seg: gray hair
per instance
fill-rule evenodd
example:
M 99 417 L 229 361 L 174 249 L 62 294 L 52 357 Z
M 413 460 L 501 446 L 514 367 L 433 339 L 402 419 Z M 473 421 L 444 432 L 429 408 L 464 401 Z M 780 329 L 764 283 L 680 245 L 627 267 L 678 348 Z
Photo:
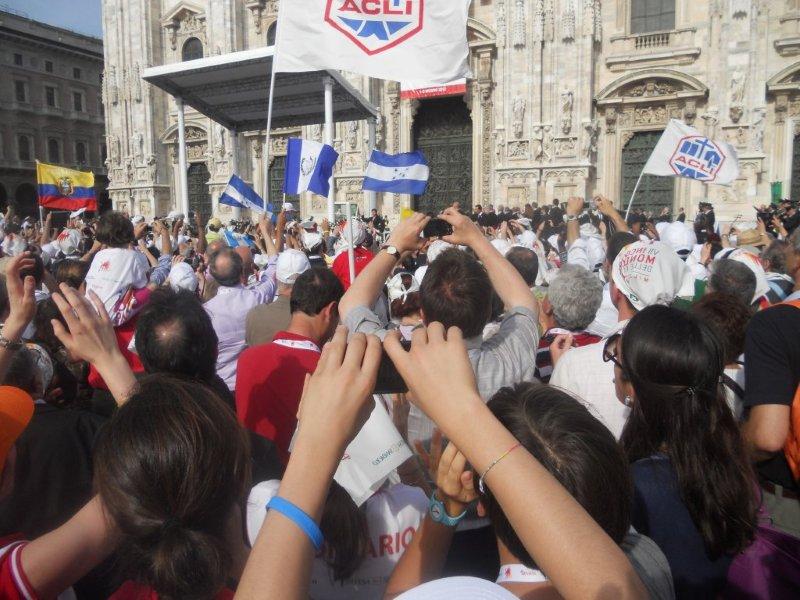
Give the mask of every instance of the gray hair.
M 553 308 L 554 317 L 559 326 L 570 331 L 583 330 L 593 321 L 602 302 L 603 284 L 596 275 L 579 265 L 567 264 L 560 269 L 557 276 L 550 285 L 548 291 L 548 299 Z
M 707 283 L 707 292 L 721 292 L 735 297 L 741 300 L 745 306 L 750 306 L 753 302 L 757 284 L 756 276 L 747 266 L 737 261 L 727 258 L 713 261 Z

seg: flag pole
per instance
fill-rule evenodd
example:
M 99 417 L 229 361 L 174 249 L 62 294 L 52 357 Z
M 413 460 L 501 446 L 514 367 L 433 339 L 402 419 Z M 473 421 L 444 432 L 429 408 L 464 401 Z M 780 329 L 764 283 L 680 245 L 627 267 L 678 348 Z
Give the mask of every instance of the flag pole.
M 275 61 L 275 56 L 273 52 L 271 67 L 270 85 L 269 92 L 267 118 L 265 147 L 263 152 L 264 158 L 264 180 L 263 191 L 264 211 L 265 213 L 270 202 L 269 191 L 269 178 L 270 158 L 271 136 L 271 129 L 273 113 L 273 105 L 275 84 L 276 80 Z
M 644 174 L 644 169 L 643 169 L 637 181 L 630 199 L 625 216 L 625 220 L 627 221 L 629 217 L 632 206 L 634 199 L 639 187 Z
M 354 281 L 356 276 L 355 271 L 355 260 L 353 223 L 352 206 L 349 202 L 347 205 L 348 215 L 347 225 L 349 232 L 348 257 L 350 281 L 351 286 Z

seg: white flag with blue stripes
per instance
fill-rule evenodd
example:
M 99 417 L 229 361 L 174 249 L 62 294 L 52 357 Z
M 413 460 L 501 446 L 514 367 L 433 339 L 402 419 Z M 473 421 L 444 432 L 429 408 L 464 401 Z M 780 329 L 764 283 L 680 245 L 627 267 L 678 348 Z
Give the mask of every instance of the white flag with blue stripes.
M 333 170 L 339 156 L 335 149 L 328 145 L 317 142 L 295 138 L 290 138 L 288 142 L 284 186 L 284 193 L 288 195 L 295 195 L 308 191 L 323 196 L 328 196 L 330 189 L 330 180 L 333 174 Z
M 395 155 L 390 155 L 374 150 L 366 170 L 363 185 L 363 191 L 388 192 L 404 194 L 421 195 L 426 191 L 430 172 L 428 164 L 424 154 L 420 151 Z

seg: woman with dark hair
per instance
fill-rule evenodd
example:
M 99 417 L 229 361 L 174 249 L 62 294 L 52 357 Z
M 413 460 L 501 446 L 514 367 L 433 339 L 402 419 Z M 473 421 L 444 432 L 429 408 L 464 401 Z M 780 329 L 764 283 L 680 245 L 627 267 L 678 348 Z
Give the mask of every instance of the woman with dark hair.
M 754 539 L 757 505 L 753 487 L 754 477 L 736 423 L 720 386 L 724 365 L 724 348 L 712 330 L 695 316 L 674 308 L 651 306 L 638 313 L 629 323 L 623 335 L 610 336 L 604 350 L 604 359 L 615 364 L 615 385 L 618 399 L 633 409 L 620 439 L 632 467 L 634 486 L 632 522 L 637 531 L 650 537 L 658 544 L 669 560 L 678 598 L 710 598 L 721 592 L 732 557 L 747 548 Z
M 136 394 L 122 406 L 107 425 L 95 451 L 95 485 L 107 513 L 116 525 L 120 535 L 119 555 L 122 567 L 130 579 L 113 597 L 152 597 L 152 591 L 160 598 L 205 598 L 224 597 L 224 588 L 234 586 L 249 555 L 244 539 L 241 507 L 250 486 L 250 452 L 247 438 L 232 412 L 208 387 L 154 374 L 141 380 Z
M 579 401 L 557 388 L 529 383 L 497 391 L 487 405 L 492 414 L 510 433 L 572 496 L 613 541 L 623 548 L 653 598 L 673 598 L 673 589 L 666 560 L 650 539 L 629 532 L 632 487 L 630 473 L 624 453 L 608 429 L 589 412 Z M 438 468 L 437 490 L 431 500 L 431 511 L 392 576 L 385 597 L 391 598 L 440 575 L 444 557 L 450 545 L 457 522 L 464 516 L 467 503 L 475 497 L 479 500 L 478 512 L 483 517 L 488 517 L 494 532 L 502 566 L 495 582 L 521 599 L 532 593 L 557 595 L 554 586 L 527 550 L 491 489 L 480 483 L 482 473 L 465 467 L 465 457 L 451 444 L 442 455 Z M 447 518 L 437 521 L 434 517 L 434 502 L 439 502 Z M 453 586 L 454 597 L 458 597 L 458 590 Z

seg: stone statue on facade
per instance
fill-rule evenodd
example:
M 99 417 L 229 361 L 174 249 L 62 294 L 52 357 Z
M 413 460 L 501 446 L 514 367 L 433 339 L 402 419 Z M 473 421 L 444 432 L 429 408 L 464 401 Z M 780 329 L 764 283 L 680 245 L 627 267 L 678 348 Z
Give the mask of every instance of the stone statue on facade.
M 138 162 L 143 157 L 144 137 L 141 132 L 137 132 L 132 136 L 131 141 L 131 153 L 135 161 Z
M 574 100 L 574 96 L 573 92 L 565 88 L 561 95 L 561 130 L 564 135 L 569 134 L 572 129 L 572 124 Z
M 766 110 L 763 108 L 758 108 L 753 111 L 753 149 L 757 152 L 763 152 L 764 146 L 765 120 Z
M 117 74 L 115 66 L 109 66 L 106 81 L 108 88 L 108 100 L 114 105 L 118 104 L 119 100 L 119 93 L 117 81 Z
M 743 105 L 745 97 L 746 89 L 747 75 L 745 71 L 741 70 L 737 70 L 732 73 L 730 84 L 730 102 L 732 106 L 739 106 Z
M 224 127 L 220 126 L 216 128 L 216 136 L 215 151 L 219 159 L 223 159 L 225 156 L 226 145 L 225 140 L 225 131 Z
M 353 150 L 357 147 L 358 139 L 358 135 L 359 125 L 358 121 L 351 121 L 347 123 L 346 134 L 346 142 L 348 147 Z
M 524 127 L 524 119 L 527 103 L 525 99 L 522 96 L 518 95 L 513 100 L 512 107 L 514 120 L 513 122 L 514 134 L 516 138 L 522 138 Z
M 598 138 L 600 130 L 600 123 L 596 120 L 590 120 L 584 124 L 585 139 L 584 148 L 585 157 L 590 160 L 597 153 L 598 145 Z

